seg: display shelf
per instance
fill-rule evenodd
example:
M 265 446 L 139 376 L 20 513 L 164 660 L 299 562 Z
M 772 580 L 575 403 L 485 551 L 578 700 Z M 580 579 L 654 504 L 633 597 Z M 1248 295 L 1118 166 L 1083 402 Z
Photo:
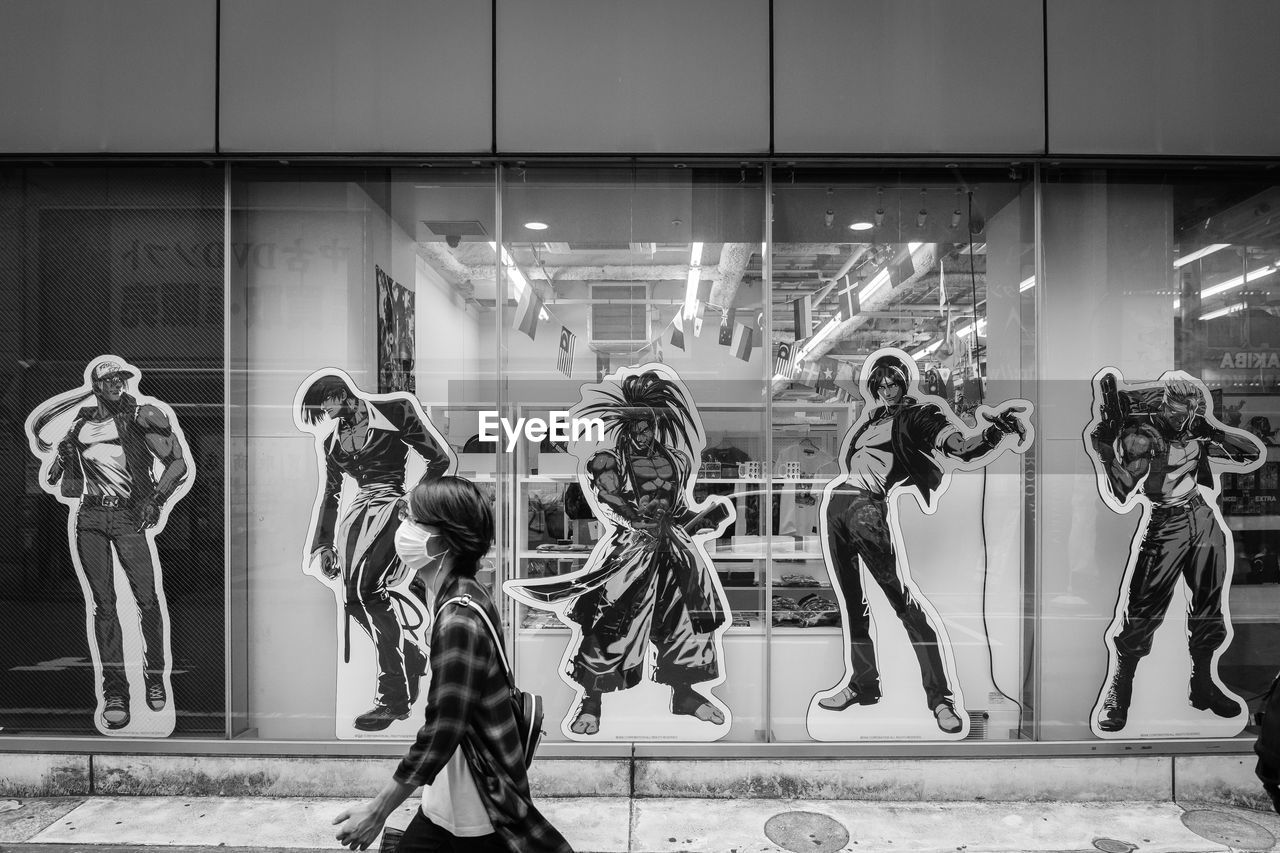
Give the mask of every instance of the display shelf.
M 518 552 L 519 559 L 532 559 L 555 560 L 569 559 L 586 560 L 592 553 L 592 551 L 548 551 L 527 550 Z
M 1241 532 L 1258 531 L 1280 530 L 1280 516 L 1250 515 L 1224 515 L 1228 527 L 1233 531 Z
M 753 561 L 766 559 L 766 555 L 760 552 L 752 553 L 736 553 L 724 550 L 710 551 L 709 555 L 713 560 L 726 562 L 735 561 Z M 804 562 L 808 561 L 819 560 L 823 558 L 821 552 L 778 551 L 767 555 L 776 561 Z

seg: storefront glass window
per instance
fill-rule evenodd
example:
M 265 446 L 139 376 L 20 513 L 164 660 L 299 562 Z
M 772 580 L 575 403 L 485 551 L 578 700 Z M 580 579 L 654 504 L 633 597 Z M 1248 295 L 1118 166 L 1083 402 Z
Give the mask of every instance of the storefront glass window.
M 1024 736 L 1031 722 L 1023 695 L 1029 654 L 1024 609 L 1023 488 L 1033 433 L 1032 367 L 1024 345 L 1033 338 L 1025 291 L 1034 284 L 1032 184 L 1014 169 L 969 168 L 916 172 L 786 168 L 773 173 L 771 448 L 773 535 L 769 543 L 771 729 L 774 739 L 822 741 L 1008 739 Z
M 232 390 L 236 413 L 231 443 L 243 465 L 234 471 L 232 508 L 233 568 L 242 597 L 232 609 L 245 615 L 240 677 L 233 680 L 234 728 L 266 738 L 409 739 L 420 725 L 430 612 L 429 596 L 394 556 L 404 494 L 425 475 L 464 474 L 496 502 L 496 451 L 476 438 L 480 410 L 495 408 L 495 332 L 494 171 L 426 166 L 410 169 L 232 169 L 231 177 Z M 491 565 L 480 578 L 491 585 L 497 575 Z
M 8 628 L 0 663 L 0 711 L 4 735 L 95 734 L 136 737 L 225 736 L 225 608 L 223 312 L 223 186 L 221 170 L 210 168 L 0 168 L 0 271 L 4 356 L 0 361 L 0 496 L 8 520 L 0 534 L 0 619 Z
M 1044 739 L 1229 737 L 1250 734 L 1247 724 L 1274 674 L 1278 478 L 1274 447 L 1280 369 L 1280 323 L 1275 317 L 1280 251 L 1273 212 L 1278 190 L 1255 172 L 1059 169 L 1046 172 L 1043 211 L 1045 285 L 1041 305 L 1042 464 L 1038 668 L 1040 737 Z
M 515 502 L 511 515 L 516 577 L 506 588 L 518 603 L 513 612 L 520 682 L 545 696 L 550 737 L 592 743 L 615 741 L 763 741 L 766 683 L 763 488 L 766 436 L 764 395 L 768 349 L 762 345 L 764 201 L 761 169 L 736 165 L 731 168 L 669 166 L 645 168 L 507 168 L 501 197 L 508 304 L 503 369 L 513 416 L 546 419 L 558 411 L 598 423 L 599 431 L 576 441 L 522 440 L 514 450 Z

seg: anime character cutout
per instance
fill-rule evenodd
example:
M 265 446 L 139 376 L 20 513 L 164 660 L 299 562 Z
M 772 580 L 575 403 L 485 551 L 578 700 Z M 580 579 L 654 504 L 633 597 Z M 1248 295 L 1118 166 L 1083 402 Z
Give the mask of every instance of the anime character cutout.
M 820 533 L 827 570 L 838 593 L 846 648 L 844 681 L 814 696 L 809 708 L 808 727 L 814 738 L 836 740 L 928 732 L 934 723 L 943 735 L 961 739 L 967 730 L 968 719 L 955 678 L 951 646 L 939 616 L 913 580 L 898 517 L 898 497 L 909 493 L 925 513 L 932 513 L 950 483 L 952 470 L 982 468 L 1006 450 L 1023 453 L 1032 443 L 1031 404 L 1023 399 L 976 409 L 980 430 L 966 426 L 942 398 L 919 395 L 919 371 L 913 358 L 901 349 L 885 348 L 868 356 L 861 374 L 861 394 L 868 403 L 861 417 L 851 425 L 842 442 L 840 475 L 825 486 L 820 516 Z M 905 713 L 861 722 L 856 713 L 837 724 L 831 715 L 882 702 L 880 664 L 867 585 L 877 586 L 900 621 L 919 665 L 928 728 Z M 905 650 L 881 649 L 888 668 L 895 669 Z M 882 731 L 886 719 L 897 729 Z
M 571 412 L 573 418 L 597 418 L 604 423 L 605 444 L 576 441 L 569 448 L 579 459 L 579 482 L 595 515 L 606 529 L 582 569 L 560 577 L 506 582 L 505 592 L 531 607 L 554 610 L 573 631 L 562 664 L 564 678 L 578 696 L 561 726 L 567 738 L 581 740 L 596 736 L 620 739 L 657 737 L 710 741 L 728 732 L 730 712 L 710 690 L 723 681 L 721 640 L 731 621 L 728 603 L 706 553 L 705 540 L 720 535 L 734 517 L 733 505 L 723 496 L 694 502 L 693 486 L 706 436 L 691 397 L 674 370 L 653 362 L 637 368 L 622 368 L 595 385 L 584 386 L 582 400 Z M 641 686 L 647 675 L 650 682 L 629 696 L 631 702 L 603 699 Z M 670 692 L 650 688 L 663 684 Z
M 295 398 L 294 411 L 297 427 L 314 435 L 321 484 L 313 511 L 303 570 L 332 588 L 342 609 L 342 642 L 344 663 L 351 663 L 350 623 L 355 622 L 372 641 L 376 671 L 372 706 L 354 717 L 350 734 L 339 725 L 339 737 L 382 731 L 409 716 L 428 662 L 420 634 L 428 618 L 424 590 L 412 586 L 412 574 L 396 554 L 395 539 L 405 502 L 406 486 L 420 479 L 410 472 L 411 451 L 425 466 L 422 479 L 435 479 L 451 471 L 456 461 L 452 451 L 414 397 L 406 393 L 368 394 L 359 390 L 346 372 L 327 367 L 305 379 Z M 340 718 L 347 700 L 340 686 L 338 700 Z
M 1182 371 L 1165 372 L 1157 381 L 1123 386 L 1120 370 L 1106 366 L 1093 377 L 1093 417 L 1084 434 L 1086 448 L 1095 466 L 1100 496 L 1115 513 L 1126 513 L 1139 505 L 1142 514 L 1130 548 L 1113 621 L 1106 634 L 1109 657 L 1107 676 L 1094 707 L 1091 725 L 1098 737 L 1169 735 L 1235 734 L 1245 725 L 1245 709 L 1239 698 L 1225 691 L 1217 673 L 1217 660 L 1231 637 L 1227 597 L 1234 563 L 1233 545 L 1218 507 L 1221 468 L 1244 472 L 1260 467 L 1267 454 L 1259 439 L 1244 430 L 1225 426 L 1211 411 L 1209 392 L 1201 381 Z M 1187 594 L 1186 637 L 1190 660 L 1188 703 L 1197 713 L 1176 711 L 1181 702 L 1171 695 L 1163 702 L 1156 698 L 1166 685 L 1183 681 L 1167 677 L 1175 662 L 1155 668 L 1164 672 L 1144 683 L 1143 700 L 1151 698 L 1141 724 L 1130 720 L 1138 663 L 1152 652 L 1153 642 L 1182 579 Z M 1214 718 L 1230 719 L 1229 731 L 1219 731 Z
M 42 489 L 68 507 L 67 531 L 71 557 L 85 597 L 87 633 L 98 693 L 94 724 L 102 734 L 166 736 L 173 732 L 175 718 L 172 697 L 169 620 L 155 539 L 163 530 L 173 506 L 187 493 L 195 474 L 191 453 L 172 409 L 166 403 L 140 393 L 141 371 L 115 355 L 101 355 L 86 366 L 84 386 L 44 402 L 26 418 L 26 431 L 32 452 L 42 460 L 39 481 Z M 132 600 L 117 597 L 116 569 L 123 575 Z

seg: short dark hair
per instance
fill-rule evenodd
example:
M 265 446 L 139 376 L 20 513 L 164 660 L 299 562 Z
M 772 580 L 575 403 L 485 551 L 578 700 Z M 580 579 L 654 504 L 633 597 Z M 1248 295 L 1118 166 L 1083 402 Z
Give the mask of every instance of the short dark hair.
M 303 423 L 317 423 L 323 416 L 322 404 L 327 400 L 336 397 L 353 399 L 356 395 L 345 380 L 336 374 L 327 374 L 318 378 L 308 387 L 303 396 L 300 415 Z
M 434 479 L 421 481 L 411 492 L 408 499 L 410 512 L 415 521 L 438 528 L 451 552 L 456 556 L 454 571 L 466 577 L 475 577 L 480 567 L 480 561 L 488 552 L 494 541 L 494 524 L 492 511 L 489 502 L 471 481 L 455 476 L 445 476 Z
M 873 399 L 880 400 L 879 387 L 886 380 L 900 388 L 903 395 L 907 393 L 909 382 L 909 373 L 906 365 L 898 357 L 887 355 L 878 359 L 873 365 L 868 381 L 870 391 Z

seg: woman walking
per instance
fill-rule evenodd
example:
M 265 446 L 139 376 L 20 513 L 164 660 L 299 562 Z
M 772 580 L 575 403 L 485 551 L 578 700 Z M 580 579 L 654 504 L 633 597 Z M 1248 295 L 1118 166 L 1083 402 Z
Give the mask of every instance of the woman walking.
M 338 841 L 353 850 L 366 850 L 379 835 L 388 816 L 422 785 L 422 802 L 399 843 L 399 853 L 519 851 L 523 853 L 573 853 L 569 845 L 531 802 L 520 740 L 510 701 L 510 686 L 490 633 L 474 607 L 454 605 L 441 608 L 431 632 L 430 683 L 424 723 L 414 743 L 383 790 L 370 801 L 337 815 Z M 418 484 L 409 496 L 405 517 L 396 534 L 396 549 L 403 563 L 425 583 L 433 610 L 461 595 L 481 605 L 493 625 L 501 624 L 488 592 L 474 577 L 495 536 L 490 506 L 472 483 L 453 476 Z

